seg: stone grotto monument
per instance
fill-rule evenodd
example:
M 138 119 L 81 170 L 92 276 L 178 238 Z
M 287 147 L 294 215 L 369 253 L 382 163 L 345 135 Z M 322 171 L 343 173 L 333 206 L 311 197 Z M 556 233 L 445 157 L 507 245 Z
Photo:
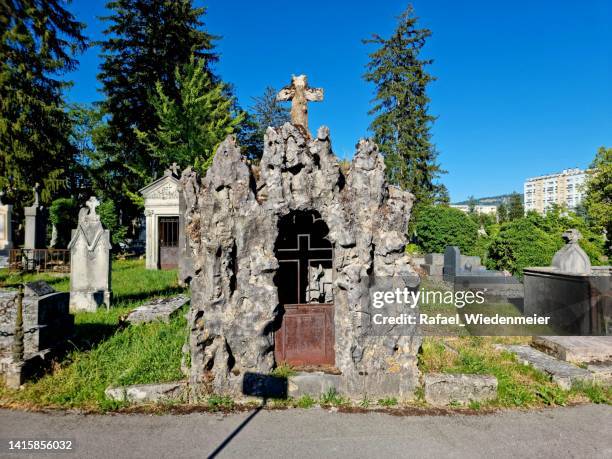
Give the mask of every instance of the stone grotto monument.
M 562 234 L 566 244 L 554 255 L 551 267 L 530 267 L 524 269 L 525 305 L 525 314 L 536 314 L 550 316 L 552 324 L 559 334 L 598 335 L 612 335 L 612 298 L 611 293 L 612 268 L 608 266 L 592 266 L 588 256 L 578 243 L 581 235 L 577 229 L 571 229 Z
M 111 294 L 111 262 L 110 253 L 111 247 L 110 232 L 104 228 L 96 211 L 99 202 L 96 197 L 91 197 L 86 203 L 86 207 L 82 208 L 79 213 L 77 228 L 72 233 L 72 237 L 68 247 L 71 259 L 70 294 L 70 311 L 95 311 L 100 305 L 110 306 Z
M 300 369 L 320 371 L 307 375 L 313 378 L 332 378 L 339 391 L 353 397 L 390 395 L 410 399 L 418 384 L 417 353 L 422 339 L 417 334 L 398 336 L 373 336 L 368 329 L 372 312 L 370 289 L 376 278 L 411 279 L 411 288 L 418 288 L 418 279 L 405 252 L 407 226 L 414 195 L 386 184 L 383 156 L 371 140 L 360 140 L 348 173 L 343 174 L 332 151 L 328 127 L 320 127 L 314 139 L 308 131 L 304 108 L 307 100 L 321 100 L 322 93 L 313 98 L 300 77 L 294 79 L 292 122 L 265 131 L 263 156 L 258 167 L 249 165 L 232 135 L 222 142 L 205 177 L 201 178 L 189 168 L 183 172 L 180 184 L 185 202 L 186 235 L 192 264 L 190 323 L 191 383 L 197 394 L 210 392 L 233 395 L 253 393 L 248 384 L 258 384 L 257 375 L 268 375 L 279 363 L 286 362 Z M 285 98 L 285 88 L 279 97 Z

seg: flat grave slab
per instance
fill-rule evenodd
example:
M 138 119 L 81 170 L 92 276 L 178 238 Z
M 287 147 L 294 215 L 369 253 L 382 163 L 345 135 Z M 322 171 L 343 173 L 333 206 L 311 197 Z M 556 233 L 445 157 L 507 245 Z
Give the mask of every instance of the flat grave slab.
M 137 308 L 130 312 L 126 319 L 126 321 L 132 324 L 148 323 L 156 320 L 168 323 L 174 314 L 185 304 L 190 300 L 186 295 L 179 295 L 171 298 L 162 298 L 154 300 Z
M 538 336 L 533 338 L 533 342 L 534 346 L 555 357 L 561 360 L 573 363 L 612 362 L 612 336 Z

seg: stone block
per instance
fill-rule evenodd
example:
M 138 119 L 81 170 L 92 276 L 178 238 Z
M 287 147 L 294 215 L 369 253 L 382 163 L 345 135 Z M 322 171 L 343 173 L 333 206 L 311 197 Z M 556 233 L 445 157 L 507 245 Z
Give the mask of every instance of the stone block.
M 126 401 L 132 403 L 148 403 L 180 399 L 184 394 L 186 387 L 186 383 L 182 382 L 170 382 L 172 383 L 146 384 L 117 387 L 108 387 L 105 391 L 106 397 L 112 400 L 119 401 Z
M 612 386 L 612 363 L 608 362 L 609 363 L 604 363 L 592 364 L 587 366 L 587 370 L 593 374 L 593 380 L 597 383 L 607 386 Z
M 533 338 L 533 342 L 534 346 L 555 357 L 561 360 L 577 364 L 584 363 L 612 361 L 612 336 L 538 336 Z
M 593 374 L 587 370 L 576 366 L 567 362 L 559 360 L 551 356 L 526 345 L 511 345 L 509 346 L 503 346 L 503 348 L 516 354 L 518 360 L 539 370 L 551 376 L 551 379 L 562 388 L 568 390 L 576 383 L 593 381 Z
M 422 264 L 421 267 L 425 272 L 428 276 L 442 276 L 443 274 L 443 266 L 439 265 Z
M 429 253 L 425 255 L 425 264 L 443 266 L 444 264 L 444 254 L 440 253 Z
M 467 404 L 472 401 L 482 402 L 496 398 L 498 382 L 494 376 L 486 375 L 452 374 L 445 374 L 437 373 L 435 374 L 426 374 L 424 377 L 425 400 L 430 404 L 436 406 L 444 406 L 455 403 Z
M 321 372 L 314 372 L 312 373 L 302 373 L 288 378 L 288 395 L 295 398 L 305 395 L 310 395 L 314 397 L 317 397 L 322 394 L 327 393 L 330 389 L 334 389 L 339 392 L 341 387 L 341 376 L 337 375 L 328 374 Z
M 169 324 L 171 318 L 175 315 L 180 308 L 189 301 L 189 297 L 183 295 L 179 295 L 171 298 L 163 298 L 155 300 L 139 307 L 130 312 L 126 320 L 133 324 L 146 323 L 158 320 Z

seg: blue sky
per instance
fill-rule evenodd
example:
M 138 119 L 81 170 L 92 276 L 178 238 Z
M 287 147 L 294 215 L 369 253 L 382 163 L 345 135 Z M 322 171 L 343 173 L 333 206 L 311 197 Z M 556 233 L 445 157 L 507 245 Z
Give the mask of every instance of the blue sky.
M 600 145 L 612 146 L 612 2 L 607 0 L 571 1 L 468 1 L 414 0 L 413 4 L 421 25 L 434 32 L 424 51 L 424 57 L 435 59 L 429 72 L 438 78 L 430 87 L 431 113 L 438 117 L 433 129 L 433 140 L 439 152 L 439 162 L 448 173 L 442 176 L 454 202 L 471 195 L 482 197 L 522 190 L 523 179 L 572 167 L 587 167 Z M 362 80 L 369 48 L 360 41 L 374 33 L 389 36 L 407 3 L 391 1 L 243 1 L 213 0 L 195 3 L 209 9 L 204 21 L 209 32 L 223 37 L 216 44 L 221 58 L 215 69 L 224 80 L 233 84 L 240 104 L 247 108 L 266 86 L 281 87 L 289 82 L 291 74 L 307 73 L 310 85 L 325 88 L 325 100 L 309 106 L 311 131 L 323 124 L 330 127 L 334 150 L 339 157 L 351 158 L 358 138 L 368 136 L 369 108 L 374 89 Z M 103 98 L 97 90 L 98 49 L 93 47 L 80 57 L 80 68 L 68 76 L 75 82 L 68 96 L 74 102 L 90 102 Z M 104 24 L 96 17 L 107 14 L 102 0 L 74 0 L 69 8 L 86 27 L 89 39 L 101 40 Z

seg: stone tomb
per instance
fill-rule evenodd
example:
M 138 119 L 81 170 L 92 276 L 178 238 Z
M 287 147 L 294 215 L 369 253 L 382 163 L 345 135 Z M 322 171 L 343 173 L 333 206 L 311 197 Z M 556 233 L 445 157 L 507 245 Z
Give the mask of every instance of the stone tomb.
M 343 174 L 332 151 L 328 128 L 322 126 L 313 140 L 303 125 L 287 123 L 279 128 L 268 128 L 264 140 L 264 152 L 258 169 L 247 163 L 233 137 L 227 138 L 219 147 L 205 178 L 201 179 L 190 169 L 184 170 L 181 181 L 185 202 L 186 232 L 193 269 L 191 308 L 189 316 L 192 387 L 198 391 L 237 395 L 259 393 L 258 388 L 246 387 L 261 382 L 278 364 L 285 362 L 304 369 L 309 367 L 333 375 L 340 391 L 350 396 L 392 396 L 411 399 L 418 384 L 417 353 L 422 339 L 415 334 L 400 336 L 373 336 L 368 329 L 369 318 L 373 312 L 370 299 L 371 283 L 377 278 L 417 277 L 404 251 L 407 225 L 414 195 L 386 184 L 384 160 L 373 142 L 361 139 L 347 175 Z
M 591 267 L 588 257 L 578 243 L 580 232 L 572 229 L 563 234 L 567 244 L 554 255 L 552 267 L 530 267 L 524 269 L 525 301 L 525 313 L 550 316 L 552 324 L 559 334 L 594 335 L 612 335 L 612 302 L 611 291 L 612 267 L 608 266 Z
M 146 232 L 146 269 L 173 269 L 177 267 L 179 254 L 178 242 L 179 238 L 179 194 L 178 189 L 179 183 L 177 166 L 175 162 L 172 167 L 164 172 L 163 176 L 140 190 L 145 202 Z
M 110 252 L 111 246 L 109 230 L 104 229 L 96 210 L 99 203 L 95 197 L 91 197 L 86 203 L 87 207 L 81 209 L 79 213 L 78 226 L 72 233 L 72 238 L 68 246 L 71 258 L 70 295 L 70 311 L 76 311 L 81 310 L 95 312 L 98 307 L 104 305 L 109 309 L 111 298 L 111 263 Z
M 48 352 L 61 347 L 73 334 L 74 318 L 68 311 L 69 294 L 65 292 L 57 292 L 45 282 L 39 281 L 26 284 L 23 302 L 24 361 L 31 362 L 29 370 L 34 371 L 32 367 L 43 364 L 47 357 Z M 0 290 L 0 371 L 4 375 L 12 362 L 12 350 L 14 339 L 17 305 L 17 291 Z

